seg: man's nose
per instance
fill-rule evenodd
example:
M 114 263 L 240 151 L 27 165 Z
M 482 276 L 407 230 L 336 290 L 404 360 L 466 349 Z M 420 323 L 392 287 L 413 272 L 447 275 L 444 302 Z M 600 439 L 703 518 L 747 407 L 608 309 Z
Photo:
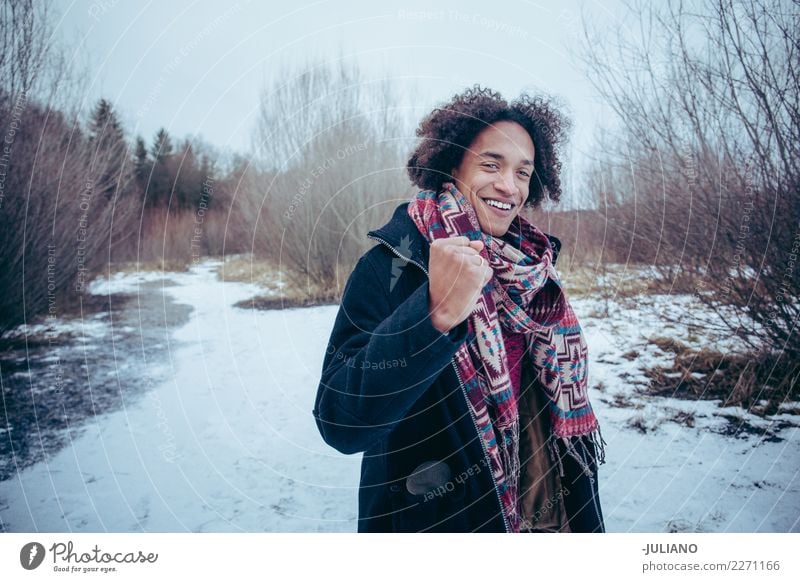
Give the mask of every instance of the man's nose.
M 512 195 L 516 192 L 517 188 L 514 181 L 513 175 L 509 172 L 504 172 L 499 174 L 498 180 L 495 183 L 495 188 L 499 191 Z

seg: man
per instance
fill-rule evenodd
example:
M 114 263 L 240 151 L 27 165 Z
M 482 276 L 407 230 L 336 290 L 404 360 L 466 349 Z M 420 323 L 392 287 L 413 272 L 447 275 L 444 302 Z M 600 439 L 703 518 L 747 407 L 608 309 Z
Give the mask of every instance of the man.
M 597 488 L 597 464 L 603 462 L 603 441 L 587 395 L 587 345 L 554 267 L 560 243 L 519 215 L 525 204 L 535 207 L 547 198 L 557 202 L 561 194 L 559 149 L 565 135 L 565 121 L 548 102 L 523 96 L 510 105 L 497 93 L 475 86 L 425 117 L 416 134 L 422 139 L 406 168 L 413 183 L 423 189 L 410 201 L 399 206 L 388 224 L 367 234 L 379 243 L 361 257 L 347 283 L 326 354 L 313 413 L 323 440 L 344 454 L 364 451 L 359 494 L 359 532 L 603 532 L 604 526 Z

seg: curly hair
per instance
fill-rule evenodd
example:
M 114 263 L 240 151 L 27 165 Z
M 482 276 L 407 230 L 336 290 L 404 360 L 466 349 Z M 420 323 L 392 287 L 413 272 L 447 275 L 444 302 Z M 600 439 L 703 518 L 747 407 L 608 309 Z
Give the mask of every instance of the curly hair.
M 560 150 L 565 142 L 570 123 L 555 107 L 551 99 L 544 97 L 531 97 L 524 94 L 510 104 L 497 92 L 476 85 L 453 97 L 449 103 L 435 109 L 422 120 L 416 132 L 417 137 L 422 139 L 408 161 L 407 169 L 411 182 L 422 189 L 439 191 L 443 183 L 452 180 L 451 170 L 460 165 L 465 151 L 485 127 L 499 121 L 513 121 L 524 127 L 531 137 L 535 148 L 534 163 L 534 175 L 530 182 L 529 193 L 525 206 L 538 207 L 546 198 L 557 203 L 561 195 L 561 169 Z

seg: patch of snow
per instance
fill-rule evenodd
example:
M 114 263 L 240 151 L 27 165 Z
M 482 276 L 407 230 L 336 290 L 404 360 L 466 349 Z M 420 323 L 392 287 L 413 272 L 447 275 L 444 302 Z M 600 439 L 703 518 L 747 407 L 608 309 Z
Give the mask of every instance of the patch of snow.
M 54 340 L 62 336 L 71 336 L 81 341 L 93 341 L 105 337 L 110 328 L 108 322 L 92 318 L 78 319 L 53 318 L 48 318 L 47 323 L 33 324 L 23 324 L 7 331 L 4 337 L 9 338 L 35 337 L 42 339 Z
M 161 271 L 139 271 L 135 272 L 121 272 L 112 274 L 110 277 L 104 276 L 100 276 L 91 281 L 87 287 L 89 293 L 95 295 L 106 295 L 120 293 L 138 293 L 141 285 L 148 282 L 157 281 L 164 279 L 172 273 L 165 273 Z

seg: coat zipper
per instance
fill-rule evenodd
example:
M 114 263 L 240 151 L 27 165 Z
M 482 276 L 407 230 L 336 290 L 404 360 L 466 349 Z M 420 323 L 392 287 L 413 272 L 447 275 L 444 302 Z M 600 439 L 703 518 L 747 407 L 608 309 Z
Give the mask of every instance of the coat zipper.
M 484 440 L 479 430 L 476 418 L 471 406 L 461 377 L 454 359 L 451 359 L 451 364 L 458 380 L 461 392 L 464 397 L 466 405 L 472 419 L 474 427 L 481 445 L 486 463 L 501 512 L 506 533 L 510 532 L 509 524 L 499 491 L 492 475 L 491 462 Z M 368 237 L 381 243 L 392 251 L 395 255 L 409 263 L 413 264 L 422 270 L 429 279 L 429 273 L 423 265 L 403 255 L 399 252 L 390 244 L 381 238 L 368 234 Z
M 452 359 L 451 364 L 456 374 L 463 395 L 477 434 L 483 450 L 486 463 L 486 467 L 489 472 L 497 498 L 503 520 L 506 533 L 510 532 L 509 524 L 499 491 L 492 475 L 492 466 L 484 440 L 478 428 L 477 421 L 473 410 L 467 395 L 456 364 Z

